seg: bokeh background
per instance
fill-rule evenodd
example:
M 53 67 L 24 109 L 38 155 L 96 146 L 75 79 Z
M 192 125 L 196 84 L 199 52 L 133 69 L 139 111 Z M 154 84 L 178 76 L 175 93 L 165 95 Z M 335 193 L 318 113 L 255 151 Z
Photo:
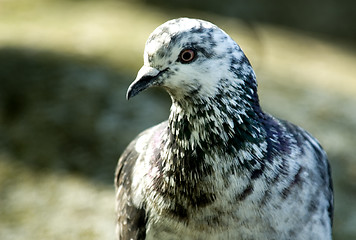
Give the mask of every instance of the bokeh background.
M 126 90 L 141 65 L 144 44 L 148 36 L 157 26 L 170 19 L 182 16 L 202 18 L 213 22 L 230 34 L 243 48 L 253 65 L 258 77 L 261 104 L 266 111 L 304 127 L 320 140 L 328 154 L 331 162 L 335 193 L 334 239 L 356 239 L 356 13 L 356 2 L 351 0 L 304 0 L 291 2 L 280 0 L 263 1 L 259 0 L 244 1 L 240 0 L 199 1 L 177 0 L 90 0 L 0 0 L 0 240 L 43 239 L 114 239 L 115 233 L 114 194 L 113 179 L 116 162 L 120 154 L 132 138 L 144 129 L 165 120 L 169 115 L 170 98 L 162 91 L 154 89 L 146 91 L 128 102 L 124 99 Z

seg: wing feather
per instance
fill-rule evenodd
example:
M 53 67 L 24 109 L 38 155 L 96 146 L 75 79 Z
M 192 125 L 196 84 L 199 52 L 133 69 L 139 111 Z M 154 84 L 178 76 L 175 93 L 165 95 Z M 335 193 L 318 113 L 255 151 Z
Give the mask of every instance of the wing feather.
M 131 186 L 133 177 L 132 175 L 135 164 L 140 154 L 136 151 L 135 146 L 139 137 L 131 142 L 122 155 L 119 159 L 115 175 L 116 198 L 117 206 L 116 205 L 118 215 L 117 222 L 117 232 L 119 240 L 138 240 L 145 239 L 146 233 L 146 218 L 145 209 L 142 207 L 138 207 L 133 204 L 133 195 Z

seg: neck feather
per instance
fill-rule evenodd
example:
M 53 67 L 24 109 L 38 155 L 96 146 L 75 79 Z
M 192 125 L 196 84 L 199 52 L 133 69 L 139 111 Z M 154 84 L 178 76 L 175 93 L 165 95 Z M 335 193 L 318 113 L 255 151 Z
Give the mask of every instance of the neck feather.
M 259 106 L 258 99 L 248 96 L 243 98 L 237 95 L 243 91 L 242 89 L 234 89 L 235 91 L 222 86 L 220 92 L 212 98 L 202 99 L 192 98 L 176 99 L 172 96 L 172 104 L 167 133 L 167 141 L 162 151 L 162 157 L 167 160 L 164 162 L 169 166 L 183 173 L 182 171 L 190 171 L 195 172 L 199 177 L 208 174 L 219 166 L 224 166 L 223 160 L 226 162 L 225 166 L 230 166 L 254 168 L 258 162 L 257 160 L 263 157 L 265 146 L 265 132 L 261 120 L 264 115 Z
M 197 206 L 201 204 L 207 204 L 215 199 L 215 187 L 222 184 L 225 175 L 232 171 L 237 171 L 242 168 L 256 168 L 263 157 L 266 147 L 264 139 L 265 133 L 260 118 L 264 116 L 258 104 L 258 100 L 251 101 L 252 98 L 242 98 L 222 91 L 214 97 L 203 100 L 199 99 L 187 98 L 178 100 L 172 97 L 173 101 L 169 118 L 167 131 L 163 141 L 160 155 L 162 160 L 159 164 L 160 174 L 155 180 L 156 191 L 165 196 L 176 196 L 171 200 L 182 206 L 189 205 Z

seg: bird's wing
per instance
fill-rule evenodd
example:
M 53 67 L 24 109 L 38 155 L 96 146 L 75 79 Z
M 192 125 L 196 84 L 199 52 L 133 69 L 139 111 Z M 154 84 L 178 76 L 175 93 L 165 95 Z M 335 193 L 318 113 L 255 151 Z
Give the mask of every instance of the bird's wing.
M 293 124 L 283 120 L 280 121 L 288 131 L 289 133 L 293 135 L 294 139 L 296 140 L 296 144 L 302 148 L 307 147 L 309 151 L 313 154 L 315 162 L 316 170 L 320 179 L 320 187 L 319 192 L 323 192 L 324 198 L 327 202 L 326 210 L 330 220 L 331 227 L 333 223 L 333 209 L 334 205 L 333 194 L 333 186 L 330 166 L 327 155 L 321 146 L 317 139 L 314 138 L 310 133 L 303 129 Z
M 166 121 L 139 134 L 129 145 L 125 150 L 119 159 L 115 175 L 115 180 L 117 208 L 117 212 L 118 216 L 117 221 L 117 232 L 119 240 L 138 240 L 145 239 L 146 235 L 146 228 L 147 218 L 144 203 L 144 197 L 140 191 L 142 187 L 141 178 L 144 175 L 147 168 L 144 161 L 146 154 L 147 147 L 156 148 L 155 143 L 160 142 L 160 137 L 163 130 L 167 125 Z
M 132 175 L 136 161 L 140 155 L 140 153 L 136 151 L 135 146 L 139 138 L 143 133 L 138 136 L 135 140 L 133 140 L 123 153 L 119 159 L 115 175 L 115 181 L 117 204 L 117 212 L 118 216 L 117 221 L 117 232 L 119 240 L 129 240 L 131 239 L 136 240 L 145 239 L 146 231 L 146 220 L 145 211 L 143 207 L 135 206 L 133 202 L 132 181 Z
M 317 168 L 316 170 L 318 171 L 321 178 L 322 185 L 325 198 L 327 201 L 327 212 L 330 220 L 330 224 L 332 228 L 333 222 L 334 201 L 333 194 L 333 185 L 330 165 L 328 159 L 328 158 L 325 152 L 318 141 L 311 135 L 306 131 L 304 131 L 304 135 L 307 140 L 310 144 L 315 157 L 317 162 Z

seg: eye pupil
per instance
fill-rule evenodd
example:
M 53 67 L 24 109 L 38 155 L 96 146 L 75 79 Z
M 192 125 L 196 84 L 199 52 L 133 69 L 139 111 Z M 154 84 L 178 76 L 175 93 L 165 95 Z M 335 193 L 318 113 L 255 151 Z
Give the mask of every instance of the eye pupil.
M 184 61 L 185 60 L 189 60 L 192 56 L 192 54 L 190 52 L 186 51 L 187 52 L 184 52 L 182 57 Z
M 180 59 L 182 63 L 187 63 L 193 60 L 195 56 L 195 52 L 194 51 L 190 49 L 185 49 L 187 50 L 183 50 L 180 55 Z

